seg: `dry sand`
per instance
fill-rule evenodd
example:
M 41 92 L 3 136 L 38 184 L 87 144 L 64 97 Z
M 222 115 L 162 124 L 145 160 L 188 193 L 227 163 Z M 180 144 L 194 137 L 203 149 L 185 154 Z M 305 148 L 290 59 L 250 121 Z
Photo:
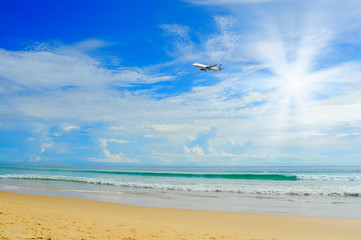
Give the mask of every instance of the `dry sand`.
M 105 239 L 138 240 L 165 239 L 169 240 L 176 239 L 209 239 L 282 240 L 323 240 L 361 239 L 361 219 L 349 219 L 302 217 L 222 212 L 140 207 L 131 206 L 73 198 L 34 195 L 0 192 L 0 239 L 59 239 L 63 240 L 72 239 Z

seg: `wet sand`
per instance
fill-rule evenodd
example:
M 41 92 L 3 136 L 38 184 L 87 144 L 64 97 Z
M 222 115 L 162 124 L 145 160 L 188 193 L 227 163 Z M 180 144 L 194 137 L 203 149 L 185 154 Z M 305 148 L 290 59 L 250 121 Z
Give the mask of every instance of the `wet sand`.
M 226 212 L 189 210 L 130 206 L 112 203 L 65 197 L 46 196 L 0 192 L 0 239 L 88 239 L 107 239 L 138 240 L 161 239 L 165 240 L 178 239 L 192 239 L 197 240 L 204 239 L 277 240 L 326 240 L 361 239 L 361 219 L 325 218 L 257 214 Z

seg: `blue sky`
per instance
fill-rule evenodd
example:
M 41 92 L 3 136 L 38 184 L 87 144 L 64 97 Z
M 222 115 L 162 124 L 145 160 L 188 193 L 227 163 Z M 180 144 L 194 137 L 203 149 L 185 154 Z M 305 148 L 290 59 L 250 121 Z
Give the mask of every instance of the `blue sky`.
M 258 0 L 110 1 L 33 1 L 1 0 L 0 8 L 0 162 L 81 163 L 97 164 L 106 163 L 152 165 L 157 164 L 190 165 L 361 165 L 361 14 L 360 1 L 317 0 L 313 1 L 279 0 Z M 224 70 L 220 72 L 201 72 L 191 65 L 195 62 L 209 64 L 222 63 Z

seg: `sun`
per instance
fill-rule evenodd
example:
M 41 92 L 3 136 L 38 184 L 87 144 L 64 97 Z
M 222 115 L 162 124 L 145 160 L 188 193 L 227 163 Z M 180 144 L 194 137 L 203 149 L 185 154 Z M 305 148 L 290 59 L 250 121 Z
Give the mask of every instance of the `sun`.
M 315 90 L 316 86 L 310 74 L 294 71 L 286 71 L 286 73 L 279 77 L 279 93 L 281 98 L 289 103 L 289 105 L 296 108 L 304 105 L 311 101 L 312 96 L 312 92 Z
M 300 98 L 304 98 L 308 95 L 310 90 L 311 90 L 310 82 L 308 80 L 307 76 L 303 75 L 295 75 L 297 76 L 292 76 L 286 79 L 285 78 L 285 83 L 284 90 L 289 97 Z

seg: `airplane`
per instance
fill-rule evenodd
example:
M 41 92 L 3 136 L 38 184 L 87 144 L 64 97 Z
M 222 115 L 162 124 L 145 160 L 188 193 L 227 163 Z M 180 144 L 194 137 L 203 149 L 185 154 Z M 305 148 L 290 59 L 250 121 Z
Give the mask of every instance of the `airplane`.
M 193 66 L 201 69 L 199 70 L 202 71 L 206 72 L 208 70 L 216 71 L 220 71 L 224 69 L 222 67 L 221 69 L 221 64 L 216 64 L 208 66 L 203 64 L 195 63 L 194 62 Z M 220 65 L 219 68 L 214 66 L 218 66 L 216 65 Z

